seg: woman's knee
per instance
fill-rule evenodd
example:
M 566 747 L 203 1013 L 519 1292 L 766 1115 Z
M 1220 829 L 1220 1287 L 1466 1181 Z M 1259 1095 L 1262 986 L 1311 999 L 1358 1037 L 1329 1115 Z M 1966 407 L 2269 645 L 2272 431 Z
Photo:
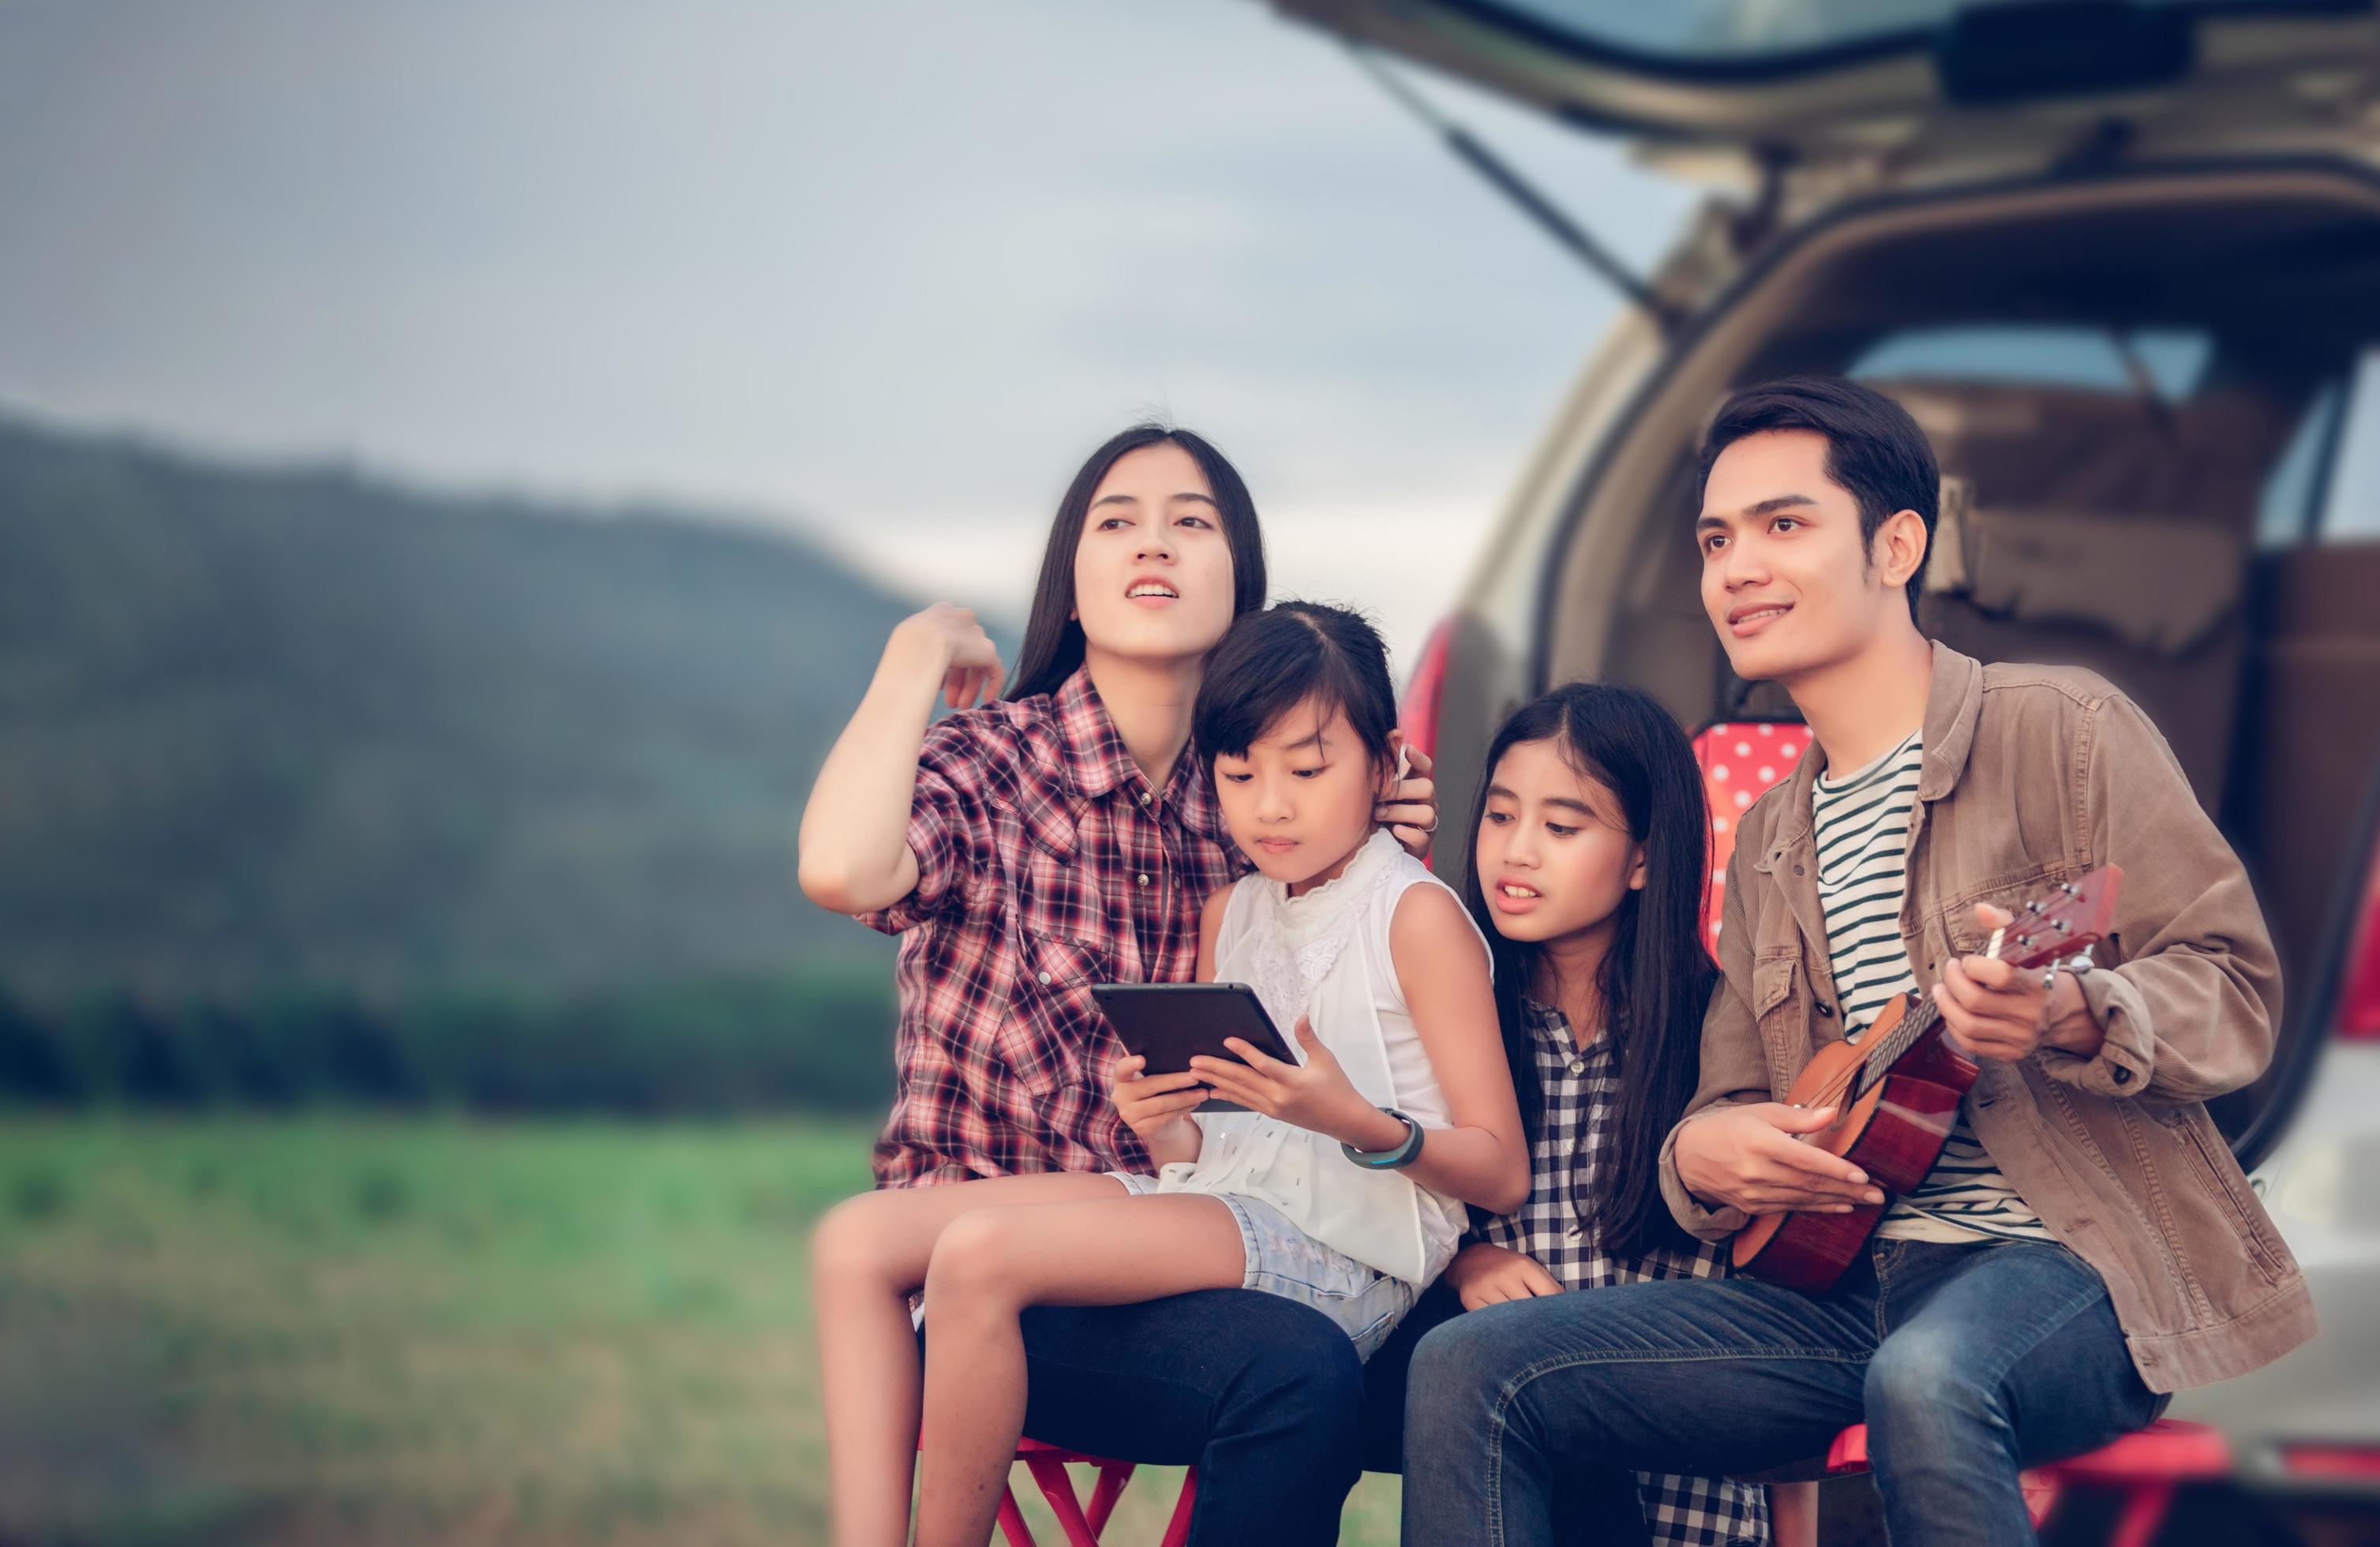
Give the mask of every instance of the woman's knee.
M 930 1324 L 940 1310 L 945 1323 L 953 1315 L 975 1311 L 1013 1311 L 1019 1267 L 1015 1234 L 999 1209 L 978 1209 L 952 1218 L 936 1237 L 924 1277 L 926 1314 Z
M 1232 1383 L 1245 1393 L 1239 1408 L 1263 1416 L 1269 1428 L 1313 1428 L 1351 1438 L 1357 1432 L 1364 1394 L 1364 1366 L 1345 1331 L 1318 1311 L 1269 1296 L 1251 1304 L 1245 1337 L 1238 1345 L 1244 1379 Z
M 865 1193 L 843 1201 L 827 1211 L 814 1227 L 811 1237 L 812 1275 L 821 1284 L 873 1283 L 896 1276 L 897 1239 L 885 1193 Z

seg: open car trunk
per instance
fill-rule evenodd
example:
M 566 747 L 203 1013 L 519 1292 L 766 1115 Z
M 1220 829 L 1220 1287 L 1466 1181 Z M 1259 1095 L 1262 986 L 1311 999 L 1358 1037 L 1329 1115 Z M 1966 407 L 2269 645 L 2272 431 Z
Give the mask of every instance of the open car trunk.
M 2240 145 L 2256 136 L 2318 136 L 2341 122 L 2341 106 L 2367 97 L 2380 56 L 2380 23 L 2369 0 L 1840 0 L 1828 4 L 1728 0 L 1273 0 L 1281 10 L 1354 43 L 1398 54 L 1587 127 L 1623 129 L 1650 141 L 1735 155 L 1746 164 L 1837 167 L 1883 159 L 1904 174 L 1953 164 L 2047 167 L 2118 119 L 2133 147 L 2163 157 Z
M 1899 397 L 1930 433 L 1945 471 L 1946 500 L 1920 620 L 1928 634 L 1978 658 L 2085 664 L 2133 695 L 2157 721 L 2200 796 L 2250 866 L 2279 948 L 2288 985 L 2283 1049 L 2266 1081 L 2217 1105 L 2216 1118 L 2252 1162 L 2301 1075 L 2331 952 L 2372 850 L 2362 825 L 2380 762 L 2380 486 L 2340 475 L 2380 429 L 2380 182 L 2347 166 L 2295 164 L 2141 175 L 1876 204 L 1823 223 L 1755 269 L 1694 326 L 1589 472 L 1547 573 L 1539 683 L 1592 677 L 1651 690 L 1689 725 L 1792 715 L 1781 691 L 1735 679 L 1699 604 L 1694 450 L 1710 412 L 1732 387 L 1797 369 L 1845 371 Z

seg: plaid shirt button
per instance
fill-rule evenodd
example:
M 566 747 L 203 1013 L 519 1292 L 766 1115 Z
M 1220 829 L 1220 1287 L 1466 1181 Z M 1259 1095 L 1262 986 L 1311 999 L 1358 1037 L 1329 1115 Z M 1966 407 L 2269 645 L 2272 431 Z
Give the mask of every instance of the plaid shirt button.
M 1160 802 L 1149 792 L 1085 671 L 1078 669 L 1054 694 L 991 704 L 945 717 L 926 732 L 907 836 L 921 870 L 917 891 L 890 908 L 861 916 L 870 927 L 899 936 L 896 1103 L 875 1150 L 877 1181 L 890 1187 L 1035 1171 L 1151 1170 L 1146 1152 L 1118 1115 L 1099 1077 L 1116 1044 L 1087 987 L 1095 982 L 1191 982 L 1203 901 L 1249 868 L 1229 843 L 1204 766 L 1194 754 L 1180 758 Z M 1141 864 L 1160 861 L 1165 885 Z

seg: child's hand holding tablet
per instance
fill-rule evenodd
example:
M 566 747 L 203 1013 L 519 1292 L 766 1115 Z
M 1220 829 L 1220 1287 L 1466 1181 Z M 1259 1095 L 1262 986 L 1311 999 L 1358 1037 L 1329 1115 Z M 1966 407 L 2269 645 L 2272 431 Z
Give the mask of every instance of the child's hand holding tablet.
M 1276 1028 L 1252 989 L 1241 984 L 1094 985 L 1092 993 L 1128 1051 L 1143 1059 L 1137 1079 L 1192 1073 L 1190 1059 L 1198 1054 L 1244 1064 L 1239 1054 L 1226 1045 L 1226 1038 L 1239 1038 L 1270 1058 L 1293 1065 L 1303 1062 Z M 1245 1111 L 1246 1107 L 1218 1096 L 1149 1114 L 1155 1120 L 1190 1108 L 1207 1112 Z M 1182 1085 L 1175 1088 L 1185 1092 L 1204 1086 Z

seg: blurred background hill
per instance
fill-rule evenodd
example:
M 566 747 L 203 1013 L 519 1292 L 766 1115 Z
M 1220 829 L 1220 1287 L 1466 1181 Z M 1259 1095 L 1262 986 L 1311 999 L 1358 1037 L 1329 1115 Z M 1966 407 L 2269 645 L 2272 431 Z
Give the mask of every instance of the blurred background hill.
M 515 499 L 425 493 L 347 469 L 234 466 L 124 441 L 63 433 L 25 418 L 0 418 L 0 1080 L 46 1099 L 274 1100 L 313 1096 L 658 1110 L 757 1103 L 876 1106 L 889 1065 L 889 944 L 807 903 L 793 885 L 791 833 L 804 792 L 892 622 L 913 608 L 798 535 L 646 507 L 591 512 Z

